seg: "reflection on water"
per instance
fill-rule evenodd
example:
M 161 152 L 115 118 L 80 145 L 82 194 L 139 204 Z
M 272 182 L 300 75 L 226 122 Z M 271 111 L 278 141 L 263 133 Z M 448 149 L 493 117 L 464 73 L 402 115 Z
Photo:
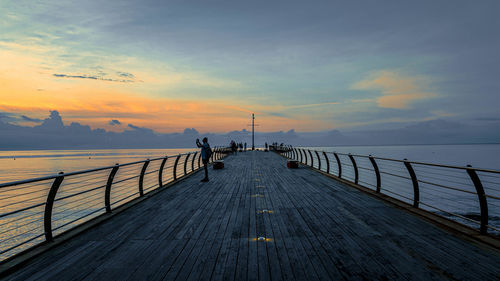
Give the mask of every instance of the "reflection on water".
M 61 171 L 68 172 L 83 170 L 99 167 L 136 161 L 188 152 L 196 150 L 194 147 L 187 149 L 113 149 L 91 150 L 45 150 L 23 151 L 0 151 L 0 183 L 8 182 L 43 176 L 57 173 Z

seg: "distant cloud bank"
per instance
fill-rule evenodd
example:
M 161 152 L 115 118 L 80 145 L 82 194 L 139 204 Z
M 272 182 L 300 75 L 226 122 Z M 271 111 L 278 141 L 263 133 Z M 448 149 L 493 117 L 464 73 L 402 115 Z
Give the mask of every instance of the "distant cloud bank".
M 12 113 L 0 112 L 0 149 L 8 150 L 21 149 L 71 149 L 126 148 L 185 148 L 194 147 L 195 139 L 207 136 L 211 145 L 226 145 L 232 140 L 239 142 L 247 142 L 248 147 L 251 147 L 251 132 L 245 129 L 221 134 L 215 134 L 211 133 L 201 134 L 194 128 L 187 128 L 181 133 L 160 134 L 149 128 L 128 124 L 123 132 L 113 132 L 102 129 L 92 129 L 88 126 L 75 122 L 65 125 L 59 111 L 50 111 L 50 116 L 42 120 L 25 116 L 16 116 Z M 261 146 L 265 143 L 277 142 L 299 146 L 369 145 L 428 144 L 488 143 L 500 143 L 500 122 L 483 122 L 485 124 L 471 125 L 439 119 L 416 123 L 415 124 L 396 129 L 372 130 L 363 130 L 347 132 L 336 130 L 317 132 L 298 132 L 294 130 L 273 132 L 257 132 L 255 137 L 256 145 Z M 18 125 L 15 121 L 40 123 L 32 127 Z M 123 125 L 119 120 L 113 119 L 108 123 L 115 126 Z

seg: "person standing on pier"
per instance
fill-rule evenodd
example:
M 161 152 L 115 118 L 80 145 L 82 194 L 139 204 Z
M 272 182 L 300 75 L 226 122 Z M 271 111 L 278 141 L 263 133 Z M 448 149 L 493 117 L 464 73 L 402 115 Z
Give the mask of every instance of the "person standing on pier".
M 201 182 L 207 182 L 209 181 L 208 174 L 208 163 L 210 158 L 212 154 L 212 151 L 209 144 L 208 145 L 208 140 L 205 136 L 202 141 L 203 141 L 203 145 L 199 140 L 200 139 L 196 139 L 196 143 L 199 148 L 201 148 L 201 154 L 202 160 L 204 167 L 205 175 L 204 179 L 201 180 Z

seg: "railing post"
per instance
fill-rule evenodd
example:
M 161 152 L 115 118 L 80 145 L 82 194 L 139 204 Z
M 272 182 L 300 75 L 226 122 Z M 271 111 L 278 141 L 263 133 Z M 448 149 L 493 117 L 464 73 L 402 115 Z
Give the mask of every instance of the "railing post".
M 188 153 L 186 156 L 186 158 L 184 164 L 184 176 L 187 175 L 187 163 L 191 153 Z
M 338 177 L 341 178 L 342 172 L 342 168 L 340 159 L 337 153 L 333 152 L 335 153 L 333 153 L 336 159 L 338 167 Z
M 52 242 L 53 240 L 52 229 L 52 214 L 54 201 L 57 194 L 59 188 L 64 178 L 63 172 L 58 173 L 62 175 L 55 178 L 53 183 L 49 191 L 46 202 L 45 206 L 44 215 L 44 227 L 45 237 L 47 242 Z
M 359 174 L 356 162 L 353 156 L 349 153 L 348 155 L 353 165 L 354 170 L 355 174 L 355 179 L 354 183 L 357 184 L 358 184 L 359 176 Z
M 408 171 L 411 178 L 413 184 L 414 194 L 413 207 L 418 208 L 419 204 L 419 186 L 417 178 L 413 168 L 406 158 L 404 160 L 404 164 L 406 167 Z
M 210 159 L 212 163 L 214 160 L 214 153 L 212 153 Z M 213 152 L 213 151 L 212 150 L 212 152 Z M 210 162 L 210 161 L 209 160 L 209 162 Z
M 325 157 L 326 165 L 326 173 L 329 174 L 330 172 L 330 165 L 329 160 L 325 151 L 323 151 L 323 156 Z
M 163 172 L 164 167 L 166 162 L 168 158 L 168 156 L 167 156 L 162 160 L 159 170 L 158 178 L 159 182 L 159 188 L 162 188 L 163 186 L 162 178 Z
M 143 183 L 146 170 L 150 162 L 150 161 L 148 158 L 144 163 L 143 167 L 142 168 L 139 180 L 139 190 L 140 196 L 142 196 L 144 195 L 143 190 Z
M 376 192 L 379 193 L 380 193 L 381 187 L 381 178 L 379 169 L 377 164 L 373 156 L 369 155 L 369 159 L 374 169 L 376 177 L 376 182 L 377 180 L 376 187 Z
M 177 174 L 176 176 L 177 167 L 179 160 L 181 156 L 181 154 L 177 155 L 177 156 L 174 163 L 173 172 L 173 179 L 174 181 L 177 180 Z
M 304 163 L 303 160 L 302 149 L 299 148 L 298 150 L 300 157 L 300 162 L 303 163 Z
M 196 152 L 193 154 L 191 166 L 192 170 L 191 172 L 193 172 L 195 170 L 194 165 L 196 157 L 196 156 L 198 152 Z
M 311 159 L 311 162 L 310 166 L 313 167 L 313 162 L 314 164 L 312 153 L 308 148 L 309 155 Z
M 109 175 L 106 186 L 105 191 L 105 205 L 106 211 L 107 213 L 111 213 L 111 189 L 114 177 L 116 174 L 119 168 L 119 164 L 117 163 L 112 169 Z
M 481 234 L 486 234 L 487 232 L 488 220 L 488 208 L 486 195 L 482 184 L 476 172 L 471 166 L 472 165 L 467 165 L 467 172 L 475 187 L 476 191 L 479 201 L 481 214 L 480 231 Z
M 318 161 L 318 170 L 321 170 L 321 161 L 318 151 L 315 150 L 315 153 L 317 157 Z

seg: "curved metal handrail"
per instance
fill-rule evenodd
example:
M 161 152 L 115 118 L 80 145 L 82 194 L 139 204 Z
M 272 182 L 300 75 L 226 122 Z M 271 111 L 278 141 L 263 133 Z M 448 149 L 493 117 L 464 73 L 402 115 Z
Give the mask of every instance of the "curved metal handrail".
M 479 232 L 484 235 L 490 230 L 500 233 L 500 225 L 490 225 L 488 200 L 499 200 L 494 206 L 500 206 L 500 196 L 496 194 L 488 194 L 488 191 L 500 193 L 500 170 L 477 168 L 469 166 L 458 166 L 397 159 L 367 155 L 344 153 L 289 146 L 278 146 L 271 149 L 287 157 L 290 157 L 289 151 L 300 152 L 300 157 L 294 157 L 300 162 L 317 170 L 324 172 L 319 164 L 317 169 L 313 166 L 314 160 L 321 164 L 321 154 L 330 165 L 328 154 L 333 155 L 336 159 L 338 170 L 337 177 L 367 188 L 364 184 L 371 186 L 376 193 L 383 193 L 399 200 L 408 203 L 415 208 L 421 208 L 419 204 L 442 213 L 450 214 L 457 218 L 457 222 L 464 224 L 463 221 L 472 221 L 480 225 Z M 480 207 L 478 220 L 467 218 L 467 216 L 447 211 L 442 207 L 422 202 L 421 190 L 424 188 L 428 193 L 431 186 L 435 188 L 466 194 L 475 194 L 477 199 L 474 203 Z M 419 173 L 414 167 L 436 167 L 443 168 L 434 173 L 430 171 L 427 173 L 439 175 L 443 178 L 457 177 L 464 181 L 469 180 L 468 186 L 476 192 L 460 187 L 453 187 L 439 182 L 447 180 L 429 176 L 423 171 Z M 411 197 L 391 189 L 394 184 L 400 187 L 405 187 L 409 183 L 412 188 Z M 362 173 L 373 173 L 376 180 L 372 183 L 360 180 Z M 403 170 L 394 171 L 395 165 L 386 167 L 378 164 L 376 160 L 386 163 L 392 162 L 400 164 Z M 346 177 L 341 169 L 344 164 L 353 168 L 354 175 Z M 369 160 L 369 166 L 362 167 L 356 158 Z M 340 156 L 344 156 L 351 161 L 343 164 Z M 493 183 L 491 178 L 481 180 L 481 176 L 490 177 L 497 181 Z M 326 173 L 333 174 L 332 170 L 328 165 Z M 306 158 L 308 153 L 312 161 Z M 483 187 L 484 183 L 487 183 L 488 188 Z M 449 201 L 454 198 L 444 198 Z M 427 185 L 422 188 L 419 184 Z M 496 210 L 497 217 L 500 210 Z M 304 151 L 304 160 L 301 156 Z M 448 170 L 452 175 L 446 174 Z M 407 174 L 401 174 L 404 170 Z M 312 156 L 317 155 L 315 160 Z M 347 178 L 353 177 L 352 181 Z M 447 192 L 441 191 L 444 195 Z M 432 177 L 434 181 L 428 179 Z
M 166 183 L 172 183 L 199 170 L 200 164 L 195 167 L 196 156 L 202 154 L 197 152 L 188 152 L 174 155 L 155 158 L 65 173 L 61 172 L 57 174 L 0 184 L 0 223 L 3 235 L 0 241 L 0 264 L 5 262 L 14 256 L 31 248 L 43 242 L 52 242 L 55 237 L 75 227 L 106 213 L 110 213 L 118 207 L 136 198 L 141 197 L 155 189 L 164 188 Z M 211 160 L 224 158 L 228 153 L 228 149 L 224 147 L 215 147 L 215 156 Z M 183 165 L 183 173 L 178 175 L 178 165 Z M 38 220 L 43 227 L 42 229 L 37 228 Z M 17 197 L 19 201 L 12 203 Z M 16 196 L 21 191 L 22 196 Z M 37 211 L 40 207 L 44 211 Z M 32 217 L 35 213 L 39 217 Z M 190 163 L 191 169 L 187 169 Z M 19 231 L 18 226 L 23 227 Z
M 481 172 L 500 174 L 500 170 L 488 169 L 463 166 L 451 165 L 426 162 L 416 161 L 407 161 L 412 164 L 413 164 L 429 166 L 458 169 L 465 170 L 471 168 L 476 171 Z M 404 163 L 406 161 L 404 160 L 391 158 L 366 155 L 354 154 L 350 154 L 355 157 L 368 158 L 373 157 L 374 159 L 381 160 Z M 337 153 L 338 155 L 349 156 L 350 153 L 344 153 L 333 151 L 316 150 L 319 152 L 332 153 Z

